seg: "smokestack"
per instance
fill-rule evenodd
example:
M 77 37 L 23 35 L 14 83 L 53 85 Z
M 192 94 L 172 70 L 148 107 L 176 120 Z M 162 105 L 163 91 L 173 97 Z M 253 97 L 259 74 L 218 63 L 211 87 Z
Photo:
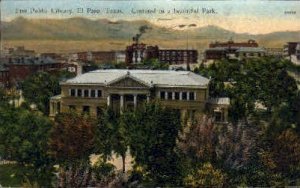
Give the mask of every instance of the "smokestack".
M 144 26 L 140 26 L 139 31 L 139 33 L 134 36 L 136 37 L 133 37 L 133 41 L 137 44 L 139 43 L 139 40 L 141 36 L 145 33 L 147 32 L 145 31 L 150 29 L 152 28 L 146 25 L 142 25 Z

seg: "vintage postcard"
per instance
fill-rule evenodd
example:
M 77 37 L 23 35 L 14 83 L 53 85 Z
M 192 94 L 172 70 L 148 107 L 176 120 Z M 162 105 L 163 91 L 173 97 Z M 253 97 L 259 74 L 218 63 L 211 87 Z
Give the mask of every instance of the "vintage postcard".
M 1 0 L 0 5 L 0 139 L 0 187 L 197 187 L 269 187 L 300 186 L 300 1 L 262 0 Z

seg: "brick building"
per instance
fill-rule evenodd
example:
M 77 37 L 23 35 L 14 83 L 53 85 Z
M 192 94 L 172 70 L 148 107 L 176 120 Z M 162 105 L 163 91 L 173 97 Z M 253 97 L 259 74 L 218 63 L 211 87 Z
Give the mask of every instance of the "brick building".
M 33 50 L 28 50 L 24 48 L 26 47 L 22 46 L 19 46 L 15 48 L 9 48 L 9 53 L 8 55 L 16 58 L 18 57 L 22 58 L 20 57 L 31 57 L 36 55 L 35 51 Z
M 111 63 L 113 63 L 117 61 L 117 56 L 122 53 L 119 50 L 118 52 L 114 51 L 87 51 L 85 52 L 78 52 L 74 54 L 76 60 L 86 63 L 91 62 L 98 64 Z
M 14 85 L 24 80 L 29 76 L 35 73 L 40 71 L 47 72 L 56 72 L 62 70 L 68 70 L 72 67 L 75 73 L 77 69 L 76 65 L 72 64 L 63 63 L 59 63 L 54 60 L 50 58 L 33 57 L 29 58 L 20 58 L 10 59 L 8 64 L 7 62 L 6 66 L 8 71 L 9 81 L 9 83 Z
M 160 50 L 158 46 L 146 46 L 146 45 L 142 43 L 138 44 L 139 43 L 135 43 L 130 46 L 127 46 L 126 51 L 126 64 L 131 65 L 129 64 L 141 63 L 143 60 L 156 59 L 163 63 L 167 63 L 170 65 L 188 64 L 192 64 L 197 63 L 198 58 L 198 54 L 197 50 L 177 49 L 161 49 Z
M 232 40 L 230 40 L 226 42 L 217 42 L 211 43 L 209 44 L 209 48 L 224 47 L 229 48 L 246 47 L 259 47 L 258 43 L 254 40 L 251 40 L 251 39 L 246 42 L 235 42 Z
M 4 67 L 5 66 L 0 65 L 0 87 L 7 87 L 9 84 L 9 72 L 8 68 Z
M 126 47 L 125 53 L 126 57 L 125 56 L 125 61 L 127 65 L 133 64 L 140 63 L 144 60 L 146 59 L 146 54 L 147 50 L 146 49 L 146 45 L 143 43 L 135 43 L 131 45 Z M 153 47 L 152 47 L 150 51 L 149 49 L 149 53 L 151 50 L 151 54 L 155 54 L 158 49 L 159 48 Z
M 231 40 L 227 42 L 217 42 L 209 44 L 209 48 L 205 50 L 204 55 L 204 57 L 205 61 L 210 60 L 218 60 L 226 58 L 229 59 L 238 59 L 240 60 L 250 58 L 255 58 L 265 56 L 267 52 L 264 48 L 259 47 L 257 42 L 253 40 L 249 40 L 246 42 L 235 42 Z

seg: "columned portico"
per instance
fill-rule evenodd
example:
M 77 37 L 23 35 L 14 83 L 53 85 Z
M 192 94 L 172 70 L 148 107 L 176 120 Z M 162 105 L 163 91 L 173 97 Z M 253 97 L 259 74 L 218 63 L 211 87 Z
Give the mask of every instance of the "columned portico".
M 122 113 L 124 110 L 124 96 L 122 93 L 120 96 L 120 112 Z
M 134 110 L 136 110 L 137 106 L 137 94 L 135 94 L 133 95 L 134 99 Z
M 117 93 L 111 93 L 107 95 L 107 106 L 111 108 L 116 112 L 120 112 L 121 113 L 127 110 L 135 110 L 145 102 L 150 102 L 150 93 L 137 93 L 139 92 L 133 93 L 119 93 L 115 92 Z
M 56 103 L 56 98 L 58 97 L 52 97 L 51 100 L 50 112 L 53 117 L 55 115 L 55 111 L 61 105 L 61 112 L 66 112 L 71 109 L 73 109 L 80 113 L 84 111 L 90 112 L 90 116 L 101 116 L 101 111 L 108 107 L 116 113 L 121 113 L 127 111 L 132 111 L 142 109 L 144 105 L 143 104 L 152 100 L 160 100 L 161 105 L 171 108 L 178 109 L 183 109 L 191 111 L 195 111 L 201 113 L 205 110 L 205 106 L 208 95 L 208 87 L 209 80 L 191 72 L 183 71 L 137 70 L 97 70 L 79 76 L 62 83 L 62 89 L 61 98 L 57 99 L 60 103 Z
M 111 96 L 109 94 L 107 97 L 107 106 L 110 107 L 111 103 Z

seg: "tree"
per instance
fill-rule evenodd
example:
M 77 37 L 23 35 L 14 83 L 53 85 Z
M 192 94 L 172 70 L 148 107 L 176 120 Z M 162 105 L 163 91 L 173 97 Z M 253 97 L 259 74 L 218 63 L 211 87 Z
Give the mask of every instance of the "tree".
M 216 145 L 215 140 L 216 133 L 212 121 L 209 117 L 205 116 L 200 119 L 200 118 L 189 126 L 187 124 L 184 128 L 177 145 L 180 151 L 185 155 L 191 159 L 193 164 L 200 163 L 198 162 L 203 162 L 215 160 L 216 157 L 215 148 Z
M 68 78 L 75 76 L 71 73 L 62 71 L 57 74 L 58 75 L 53 75 L 46 72 L 39 72 L 29 77 L 21 83 L 24 98 L 28 102 L 36 105 L 38 109 L 48 116 L 49 112 L 49 105 L 50 97 L 60 94 L 60 89 L 59 82 Z
M 169 66 L 169 64 L 164 62 L 161 62 L 157 59 L 149 59 L 151 60 L 146 60 L 142 62 L 142 66 L 143 66 L 149 69 L 155 69 L 168 70 Z
M 6 94 L 4 89 L 0 87 L 0 106 L 7 105 L 8 103 L 8 96 Z
M 285 177 L 288 179 L 290 184 L 294 184 L 298 181 L 299 184 L 300 176 L 300 138 L 298 134 L 293 130 L 292 129 L 288 129 L 284 131 L 283 131 L 273 142 L 269 152 L 270 154 L 270 159 L 275 162 L 273 163 L 275 164 L 274 168 L 277 173 L 281 173 Z
M 22 166 L 28 167 L 32 174 L 22 174 L 23 178 L 29 178 L 29 180 L 35 179 L 39 185 L 43 185 L 45 186 L 50 185 L 52 168 L 52 162 L 51 158 L 47 155 L 47 140 L 51 126 L 50 121 L 46 118 L 37 113 L 30 112 L 26 110 L 18 108 L 9 107 L 8 105 L 5 109 L 0 107 L 0 155 L 3 159 L 16 161 Z
M 56 160 L 59 164 L 71 162 L 75 162 L 78 160 L 85 160 L 89 158 L 90 154 L 92 154 L 94 148 L 95 130 L 96 126 L 95 125 L 95 121 L 89 117 L 77 114 L 76 112 L 70 112 L 66 113 L 62 113 L 57 116 L 55 120 L 55 124 L 52 127 L 50 134 L 49 145 L 50 153 Z
M 130 151 L 135 160 L 136 164 L 144 168 L 147 173 L 147 177 L 151 179 L 154 184 L 158 186 L 167 185 L 179 186 L 182 182 L 182 177 L 180 165 L 180 160 L 179 156 L 175 150 L 177 137 L 180 129 L 180 115 L 179 111 L 167 109 L 162 107 L 156 103 L 151 103 L 146 105 L 144 109 L 135 112 L 135 116 L 132 116 L 129 122 L 127 120 L 126 122 L 130 131 Z
M 102 159 L 100 158 L 93 167 L 92 169 L 95 176 L 95 178 L 99 187 L 105 187 L 115 179 L 116 175 L 115 171 L 115 167 L 113 164 L 107 163 Z
M 115 113 L 110 109 L 109 109 L 100 117 L 100 121 L 97 130 L 97 144 L 96 151 L 99 153 L 103 154 L 105 158 L 110 157 L 114 153 L 121 156 L 122 158 L 122 170 L 124 174 L 125 172 L 125 166 L 126 152 L 128 151 L 129 143 L 129 133 L 125 123 L 124 122 L 125 119 L 129 116 L 130 112 L 126 112 L 123 114 L 121 116 Z
M 217 169 L 216 169 L 209 163 L 204 163 L 202 167 L 198 169 L 194 172 L 193 173 L 188 175 L 184 180 L 184 184 L 188 187 L 222 187 L 225 183 L 226 176 L 223 174 L 221 170 Z
M 55 123 L 52 128 L 50 133 L 49 144 L 49 151 L 50 155 L 54 158 L 56 163 L 60 165 L 60 169 L 58 181 L 59 186 L 62 187 L 68 186 L 75 187 L 85 187 L 90 185 L 91 181 L 91 167 L 89 163 L 89 156 L 93 153 L 94 149 L 95 139 L 95 134 L 96 124 L 94 120 L 87 116 L 77 114 L 74 112 L 70 112 L 68 113 L 62 113 L 56 116 Z

